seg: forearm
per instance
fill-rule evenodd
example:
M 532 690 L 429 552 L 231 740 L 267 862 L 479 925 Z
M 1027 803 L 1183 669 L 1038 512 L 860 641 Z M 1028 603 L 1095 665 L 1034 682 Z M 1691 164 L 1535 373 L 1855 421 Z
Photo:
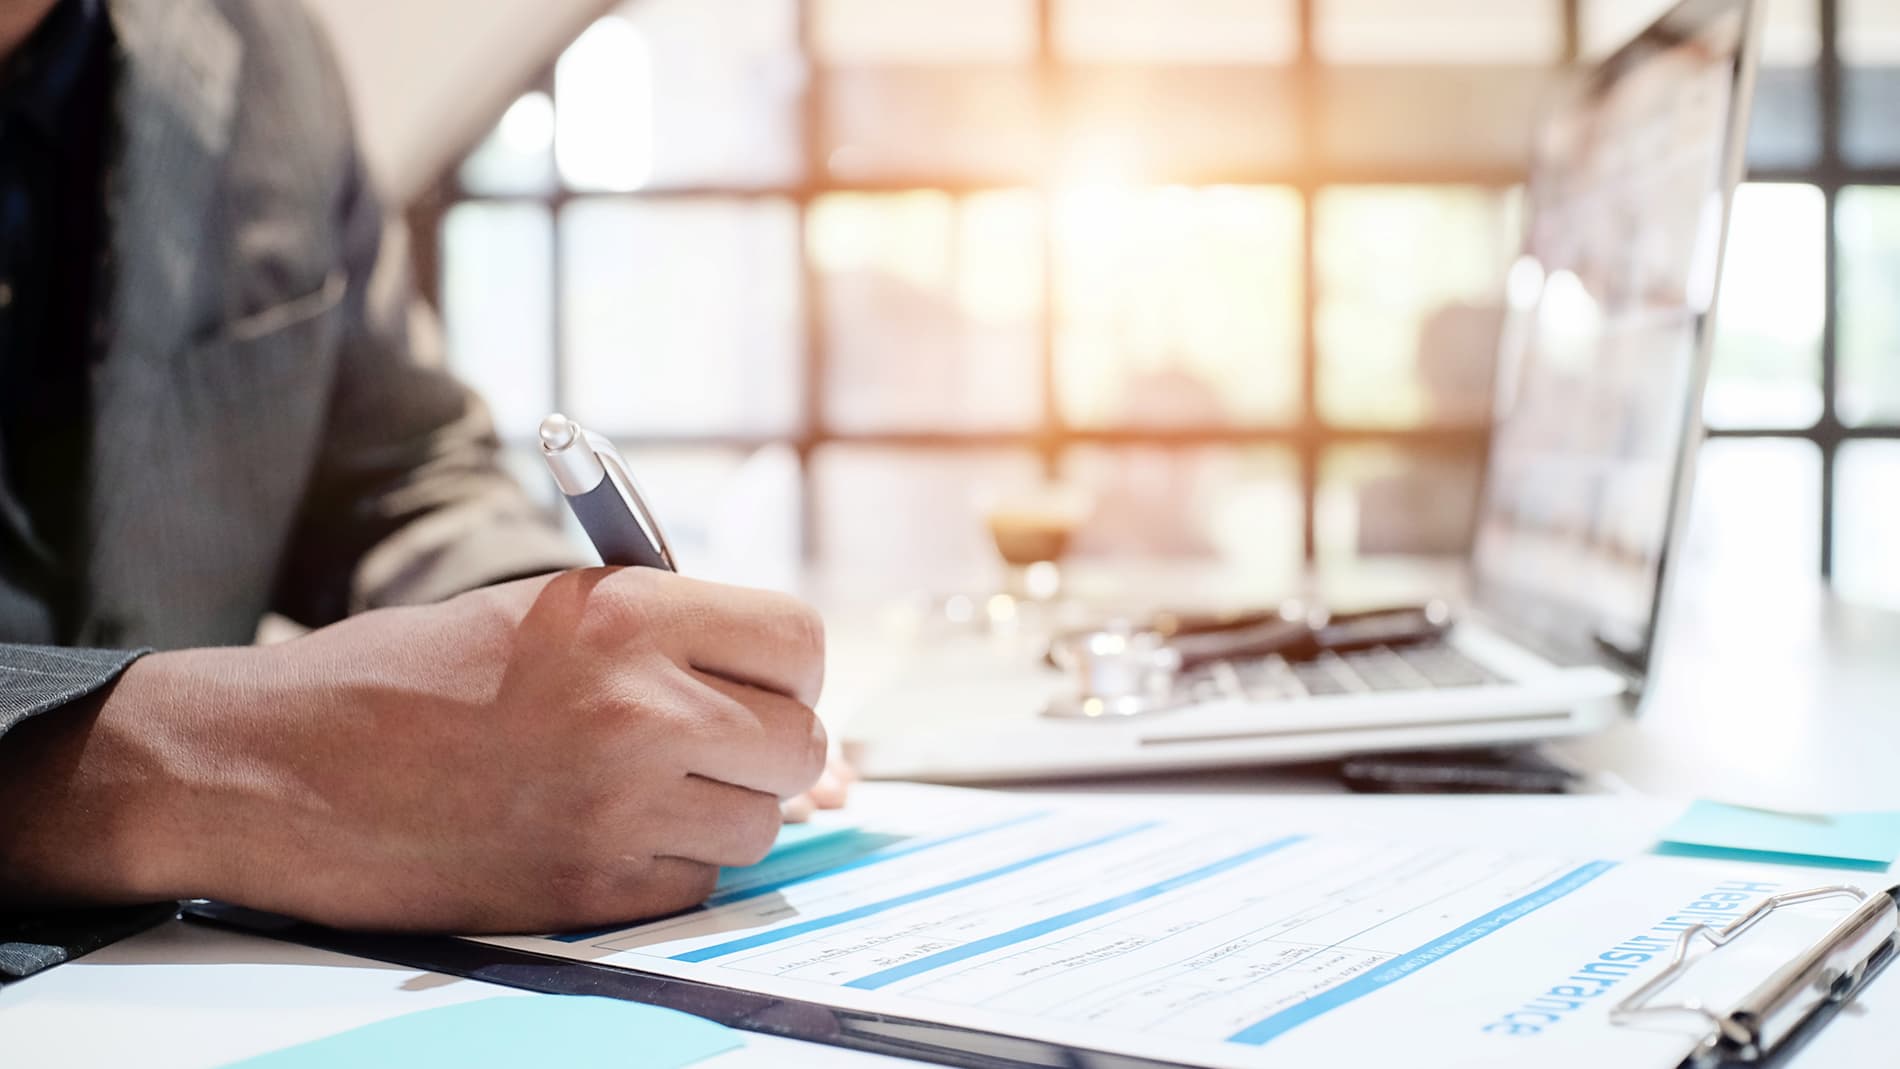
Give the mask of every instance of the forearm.
M 0 909 L 209 897 L 340 927 L 476 931 L 553 931 L 679 911 L 706 898 L 724 866 L 756 864 L 769 850 L 780 825 L 780 800 L 809 790 L 822 773 L 826 735 L 811 709 L 824 671 L 822 624 L 811 610 L 786 596 L 709 584 L 648 568 L 571 571 L 477 590 L 434 605 L 373 610 L 276 646 L 154 653 L 135 664 L 92 708 L 66 710 L 0 740 Z
M 27 720 L 0 739 L 0 877 L 0 907 L 99 905 L 152 901 L 204 893 L 220 878 L 207 847 L 216 836 L 200 814 L 217 769 L 215 707 L 227 701 L 228 687 L 213 682 L 242 662 L 242 651 L 206 650 L 151 655 L 132 664 L 115 682 L 68 707 Z

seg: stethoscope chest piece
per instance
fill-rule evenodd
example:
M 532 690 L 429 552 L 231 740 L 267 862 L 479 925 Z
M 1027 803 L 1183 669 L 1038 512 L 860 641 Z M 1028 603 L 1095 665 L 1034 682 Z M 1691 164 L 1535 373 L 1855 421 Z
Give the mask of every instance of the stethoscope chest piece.
M 1052 699 L 1044 712 L 1047 716 L 1066 719 L 1098 719 L 1137 716 L 1165 711 L 1186 703 L 1173 685 L 1181 669 L 1181 656 L 1159 633 L 1118 622 L 1103 628 L 1060 638 L 1051 644 L 1050 653 L 1056 665 L 1070 676 L 1069 692 Z

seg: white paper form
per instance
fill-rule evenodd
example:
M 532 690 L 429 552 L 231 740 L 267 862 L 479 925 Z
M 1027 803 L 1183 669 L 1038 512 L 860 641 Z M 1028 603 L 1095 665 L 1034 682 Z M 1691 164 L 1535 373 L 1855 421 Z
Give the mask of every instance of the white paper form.
M 1678 929 L 1701 918 L 1720 923 L 1772 892 L 1833 881 L 1824 874 L 1647 858 L 1625 863 L 1498 845 L 1444 845 L 1311 835 L 1275 824 L 1265 803 L 1256 821 L 1144 819 L 1139 811 L 1104 807 L 1038 808 L 1012 797 L 938 788 L 880 786 L 864 794 L 858 832 L 732 875 L 705 910 L 618 931 L 496 942 L 777 995 L 1104 1050 L 1212 1066 L 1310 1064 L 1301 1058 L 1387 1058 L 1404 1065 L 1675 1065 L 1693 1042 L 1696 1030 L 1610 1028 L 1607 1009 L 1661 966 Z M 1792 918 L 1773 938 L 1752 940 L 1723 973 L 1757 980 L 1842 912 L 1823 909 Z

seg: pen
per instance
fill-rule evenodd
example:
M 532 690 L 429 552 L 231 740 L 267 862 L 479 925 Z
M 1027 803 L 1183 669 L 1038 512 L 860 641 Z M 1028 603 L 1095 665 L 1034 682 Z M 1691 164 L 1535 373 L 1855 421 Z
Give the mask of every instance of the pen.
M 657 522 L 638 490 L 625 462 L 606 438 L 588 431 L 558 412 L 542 420 L 539 432 L 541 451 L 559 491 L 607 565 L 639 566 L 678 571 L 671 551 Z

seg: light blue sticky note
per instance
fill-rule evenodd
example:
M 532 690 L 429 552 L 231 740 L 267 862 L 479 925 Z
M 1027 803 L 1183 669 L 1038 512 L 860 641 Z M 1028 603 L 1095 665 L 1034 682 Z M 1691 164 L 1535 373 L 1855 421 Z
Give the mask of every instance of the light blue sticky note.
M 676 1069 L 743 1046 L 742 1035 L 716 1023 L 671 1010 L 608 998 L 550 995 L 493 998 L 422 1010 L 237 1063 L 230 1069 L 314 1069 L 415 1069 L 419 1066 L 440 1065 L 466 1069 L 521 1069 L 526 1066 L 560 1066 L 566 1069 Z
M 1804 814 L 1732 805 L 1705 800 L 1696 802 L 1664 832 L 1655 851 L 1660 854 L 1759 861 L 1786 864 L 1827 865 L 1885 871 L 1900 854 L 1900 812 L 1864 812 L 1829 814 Z

